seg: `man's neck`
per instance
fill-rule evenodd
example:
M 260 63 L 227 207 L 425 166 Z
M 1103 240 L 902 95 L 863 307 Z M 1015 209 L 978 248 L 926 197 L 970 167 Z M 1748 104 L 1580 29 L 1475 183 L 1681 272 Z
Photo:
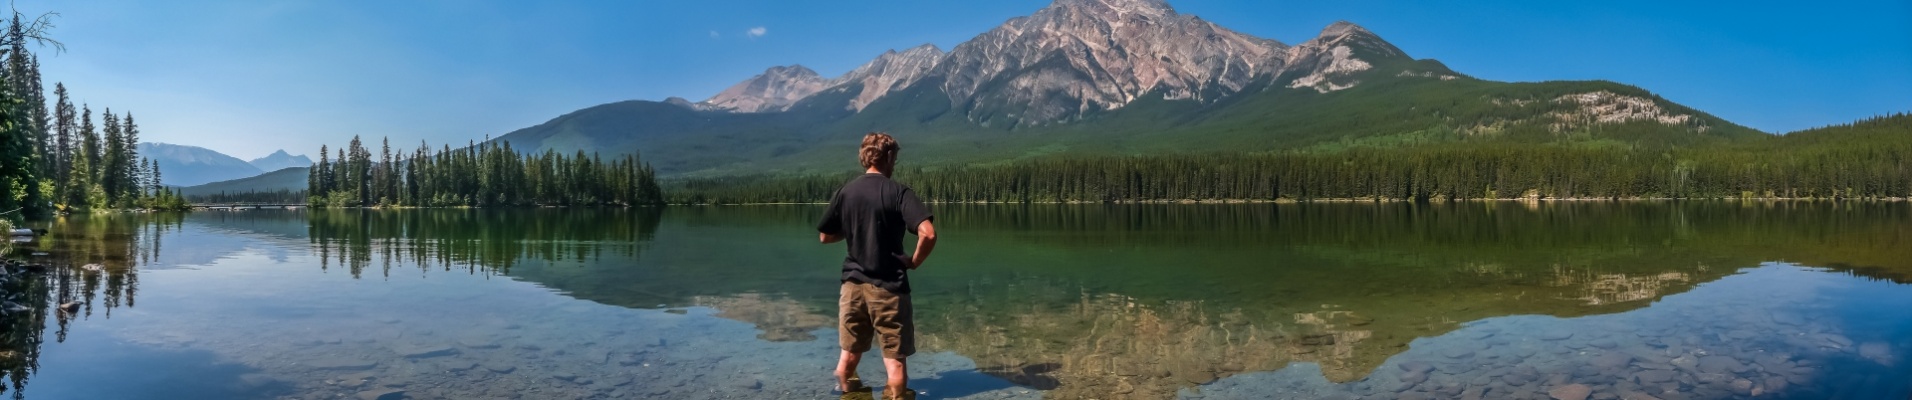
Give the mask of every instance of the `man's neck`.
M 890 173 L 886 172 L 875 167 L 871 167 L 866 170 L 866 173 L 871 174 L 879 174 L 889 178 Z

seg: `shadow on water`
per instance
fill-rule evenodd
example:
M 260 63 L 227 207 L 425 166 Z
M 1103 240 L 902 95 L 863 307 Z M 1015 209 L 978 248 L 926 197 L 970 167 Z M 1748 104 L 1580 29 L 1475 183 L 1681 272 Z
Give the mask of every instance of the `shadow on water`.
M 925 379 L 913 379 L 909 384 L 913 389 L 928 393 L 922 398 L 960 398 L 996 390 L 1013 388 L 1015 386 L 996 375 L 983 373 L 972 370 L 947 372 Z

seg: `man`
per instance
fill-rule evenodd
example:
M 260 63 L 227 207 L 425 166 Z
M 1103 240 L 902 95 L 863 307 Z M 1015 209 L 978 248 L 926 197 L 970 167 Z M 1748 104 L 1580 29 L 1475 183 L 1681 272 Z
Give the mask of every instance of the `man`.
M 869 133 L 863 139 L 859 153 L 860 162 L 867 172 L 845 184 L 833 197 L 817 228 L 822 244 L 846 241 L 848 253 L 841 267 L 839 325 L 841 356 L 835 374 L 838 391 L 860 391 L 852 385 L 862 354 L 870 349 L 873 336 L 880 337 L 888 381 L 885 398 L 914 398 L 907 386 L 906 358 L 915 352 L 913 319 L 907 271 L 920 268 L 936 244 L 932 215 L 911 189 L 890 179 L 896 163 L 899 146 L 891 136 L 883 133 Z M 917 235 L 917 244 L 912 255 L 903 254 L 902 239 L 905 232 Z

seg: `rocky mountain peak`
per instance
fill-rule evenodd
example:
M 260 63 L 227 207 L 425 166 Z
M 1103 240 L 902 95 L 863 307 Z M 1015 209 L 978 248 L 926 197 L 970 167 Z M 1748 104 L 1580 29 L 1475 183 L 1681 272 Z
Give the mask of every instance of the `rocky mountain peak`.
M 1317 37 L 1336 37 L 1354 34 L 1373 34 L 1366 29 L 1354 23 L 1345 20 L 1341 20 L 1333 23 L 1323 29 Z
M 1271 85 L 1331 92 L 1359 85 L 1363 72 L 1409 57 L 1364 27 L 1342 20 L 1325 27 L 1318 36 L 1295 46 L 1236 32 L 1192 15 L 1180 14 L 1164 0 L 1056 0 L 1031 15 L 1013 18 L 947 51 L 927 44 L 903 50 L 889 50 L 838 78 L 826 79 L 801 66 L 774 67 L 689 108 L 736 112 L 773 112 L 787 110 L 796 102 L 817 93 L 848 94 L 844 109 L 860 112 L 887 95 L 923 83 L 947 96 L 952 110 L 980 125 L 1004 127 L 1066 123 L 1096 112 L 1118 109 L 1142 97 L 1207 102 L 1250 89 L 1246 86 L 1267 78 Z
M 1139 15 L 1151 17 L 1162 17 L 1176 14 L 1175 10 L 1164 0 L 1055 0 L 1049 8 L 1056 9 L 1090 10 L 1101 12 L 1110 12 L 1126 15 Z
M 1280 43 L 1235 32 L 1195 17 L 1178 14 L 1161 0 L 1060 0 L 1028 17 L 1015 18 L 952 49 L 930 75 L 942 78 L 942 88 L 955 106 L 967 110 L 969 119 L 991 125 L 995 120 L 1012 125 L 1039 124 L 1070 120 L 1085 113 L 1115 109 L 1151 92 L 1169 99 L 1203 100 L 1239 90 L 1257 76 L 1278 69 Z
M 698 108 L 739 112 L 766 112 L 783 111 L 796 101 L 829 87 L 831 82 L 818 75 L 815 71 L 800 65 L 770 67 L 763 73 L 739 83 L 700 103 Z
M 266 156 L 246 162 L 262 171 L 274 171 L 285 168 L 310 166 L 313 163 L 311 159 L 303 155 L 294 156 L 282 149 L 280 149 Z
M 1374 68 L 1375 62 L 1407 58 L 1406 54 L 1363 27 L 1344 21 L 1338 21 L 1323 29 L 1319 36 L 1288 49 L 1284 62 L 1292 70 L 1307 73 L 1287 83 L 1288 88 L 1310 88 L 1323 93 L 1351 88 L 1360 83 L 1358 79 L 1352 79 L 1351 75 Z
M 1347 21 L 1338 21 L 1324 28 L 1317 37 L 1303 44 L 1318 47 L 1330 48 L 1336 46 L 1354 46 L 1373 52 L 1373 56 L 1388 57 L 1406 57 L 1405 53 L 1383 40 L 1379 36 L 1365 28 Z
M 871 61 L 832 81 L 834 86 L 853 84 L 859 85 L 859 93 L 847 104 L 848 109 L 859 111 L 875 100 L 893 91 L 902 89 L 919 80 L 944 57 L 945 53 L 934 44 L 923 44 L 903 51 L 889 50 Z

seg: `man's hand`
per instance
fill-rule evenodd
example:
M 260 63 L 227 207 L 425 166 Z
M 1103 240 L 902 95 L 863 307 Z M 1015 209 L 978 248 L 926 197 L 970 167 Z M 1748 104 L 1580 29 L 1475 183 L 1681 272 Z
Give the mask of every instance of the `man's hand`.
M 819 232 L 819 239 L 820 243 L 825 244 L 829 244 L 839 242 L 845 238 L 841 235 L 834 235 L 832 234 Z

